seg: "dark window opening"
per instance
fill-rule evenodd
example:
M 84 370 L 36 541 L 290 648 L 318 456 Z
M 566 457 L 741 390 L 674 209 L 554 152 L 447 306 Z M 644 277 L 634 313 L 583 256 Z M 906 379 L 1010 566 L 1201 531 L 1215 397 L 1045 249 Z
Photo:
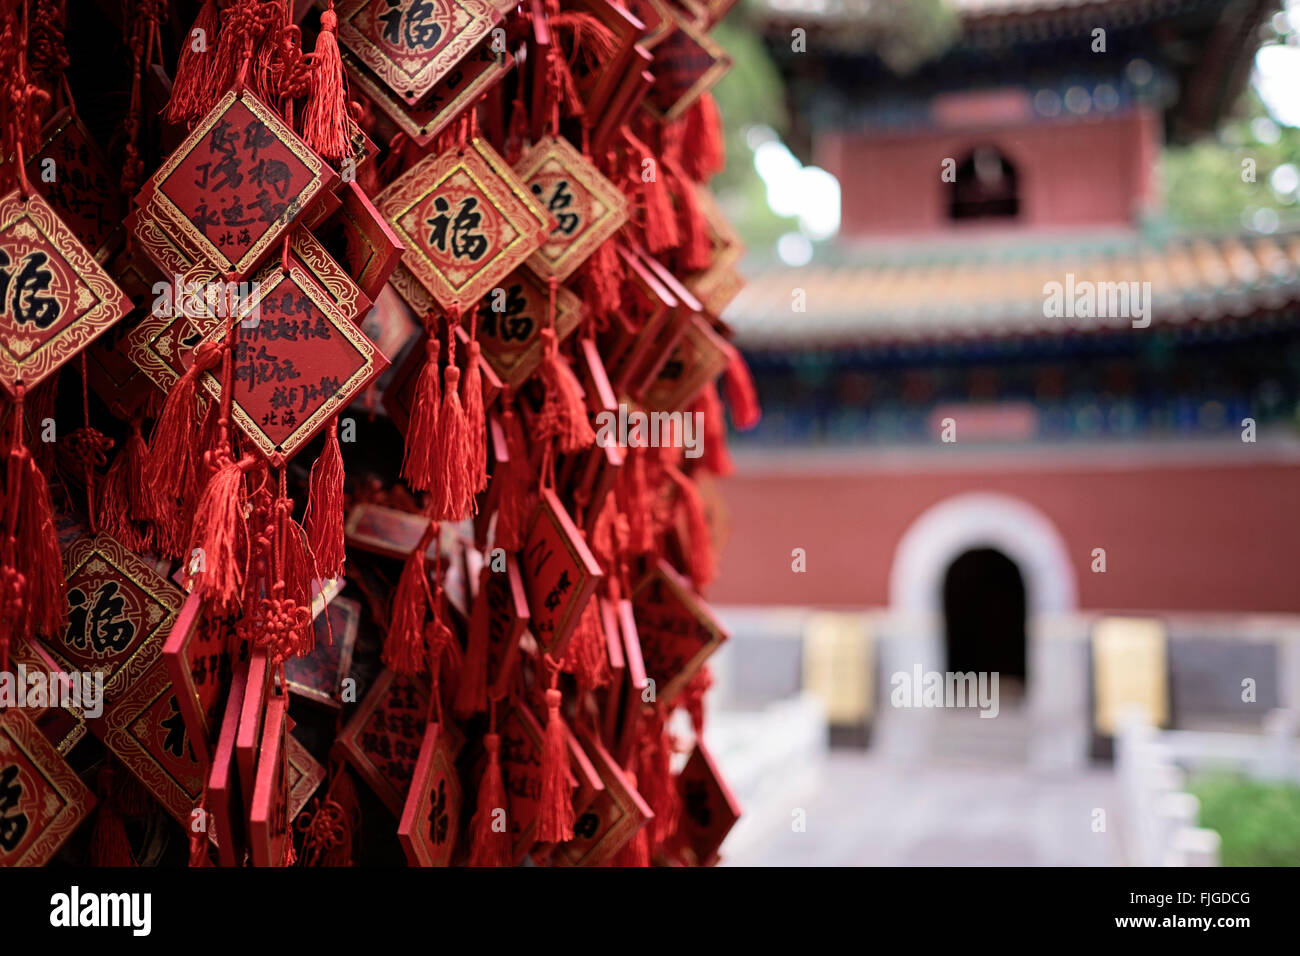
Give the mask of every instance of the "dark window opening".
M 975 149 L 955 167 L 955 180 L 951 185 L 949 215 L 952 220 L 966 220 L 986 218 L 1015 218 L 1019 213 L 1018 175 L 1015 166 L 994 147 L 984 146 Z
M 964 552 L 948 567 L 943 584 L 943 597 L 946 632 L 947 670 L 951 672 L 998 672 L 1001 693 L 1022 691 L 1026 675 L 1026 613 L 1024 584 L 1018 566 L 1001 552 L 990 548 L 979 548 Z

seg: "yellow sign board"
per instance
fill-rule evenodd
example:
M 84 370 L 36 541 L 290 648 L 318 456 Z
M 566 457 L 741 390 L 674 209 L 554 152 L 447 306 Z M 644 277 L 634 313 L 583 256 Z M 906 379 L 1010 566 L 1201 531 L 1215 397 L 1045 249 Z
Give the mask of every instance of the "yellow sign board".
M 825 704 L 830 724 L 842 726 L 864 723 L 871 714 L 874 704 L 874 644 L 868 623 L 862 614 L 826 613 L 813 614 L 805 626 L 803 645 L 803 688 L 821 699 Z
M 1154 726 L 1165 726 L 1169 720 L 1169 693 L 1166 625 L 1157 619 L 1112 617 L 1099 619 L 1094 625 L 1092 639 L 1092 658 L 1096 730 L 1101 734 L 1114 735 L 1123 710 L 1131 706 L 1139 707 Z

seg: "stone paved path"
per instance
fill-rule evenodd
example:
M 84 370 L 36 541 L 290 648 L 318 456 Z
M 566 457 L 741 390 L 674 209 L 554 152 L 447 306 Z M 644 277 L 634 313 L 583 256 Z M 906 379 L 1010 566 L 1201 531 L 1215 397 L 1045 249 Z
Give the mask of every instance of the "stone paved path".
M 950 865 L 1102 866 L 1124 864 L 1119 837 L 1117 783 L 1108 769 L 1090 768 L 1067 775 L 1041 775 L 1015 763 L 975 762 L 953 758 L 906 765 L 870 752 L 837 751 L 828 756 L 818 779 L 791 780 L 786 792 L 767 798 L 762 806 L 747 807 L 745 825 L 722 850 L 725 864 L 763 866 Z M 1093 809 L 1100 807 L 1107 810 L 1107 833 L 1092 832 Z M 792 808 L 806 809 L 807 832 L 792 832 Z

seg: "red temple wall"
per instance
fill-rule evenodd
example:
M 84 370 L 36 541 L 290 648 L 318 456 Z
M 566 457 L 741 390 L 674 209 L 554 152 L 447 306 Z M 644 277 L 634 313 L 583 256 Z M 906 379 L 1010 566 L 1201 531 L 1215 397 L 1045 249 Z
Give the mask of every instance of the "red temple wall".
M 1253 465 L 1139 465 L 1121 469 L 1015 465 L 975 469 L 919 467 L 806 470 L 796 474 L 739 465 L 737 474 L 719 483 L 730 526 L 717 579 L 707 595 L 716 604 L 789 605 L 835 607 L 888 607 L 890 570 L 901 536 L 926 509 L 954 495 L 978 490 L 1012 496 L 1039 510 L 1064 538 L 1074 572 L 1081 610 L 1150 610 L 1300 612 L 1300 509 L 1296 503 L 1300 463 L 1274 462 Z M 791 552 L 796 546 L 807 550 L 807 573 L 792 573 Z M 1091 573 L 1092 548 L 1106 549 L 1107 573 Z
M 1154 195 L 1154 163 L 1161 135 L 1158 116 L 1145 107 L 1112 117 L 999 128 L 944 129 L 899 135 L 851 135 L 834 132 L 819 136 L 814 161 L 837 177 L 842 186 L 842 237 L 858 237 L 990 228 L 996 220 L 954 226 L 947 213 L 949 184 L 940 180 L 944 158 L 960 161 L 976 145 L 993 144 L 1017 167 L 1021 211 L 1016 227 L 1131 225 L 1142 206 Z

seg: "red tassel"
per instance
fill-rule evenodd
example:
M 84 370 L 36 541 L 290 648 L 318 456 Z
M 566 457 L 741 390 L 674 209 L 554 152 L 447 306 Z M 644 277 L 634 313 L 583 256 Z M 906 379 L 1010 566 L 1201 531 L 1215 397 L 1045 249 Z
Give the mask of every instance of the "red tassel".
M 480 571 L 477 597 L 470 617 L 470 628 L 465 656 L 461 666 L 454 708 L 456 715 L 463 718 L 487 710 L 487 675 L 489 635 L 489 614 L 486 591 L 491 569 L 485 565 Z
M 540 802 L 537 811 L 538 841 L 548 843 L 564 842 L 573 839 L 573 810 L 569 782 L 569 759 L 566 728 L 560 710 L 562 695 L 558 689 L 551 688 L 546 691 L 548 714 L 543 749 L 541 774 L 542 778 Z
M 429 541 L 428 532 L 407 558 L 394 595 L 389 629 L 384 644 L 382 658 L 385 666 L 400 674 L 409 675 L 423 673 L 426 667 L 426 657 L 424 645 L 424 623 L 428 610 L 425 554 Z
M 406 439 L 403 477 L 414 490 L 425 491 L 433 487 L 435 479 L 435 458 L 440 400 L 439 342 L 435 335 L 429 334 L 426 340 L 426 360 L 417 382 Z
M 618 311 L 622 306 L 621 293 L 623 266 L 614 243 L 611 239 L 600 244 L 584 267 L 586 299 L 591 306 L 594 314 L 602 322 L 609 315 Z
M 480 364 L 481 360 L 481 349 L 477 339 L 470 339 L 466 373 L 462 386 L 466 436 L 470 453 L 468 463 L 468 489 L 472 495 L 487 489 L 487 443 L 486 420 L 483 401 Z
M 563 668 L 567 672 L 573 674 L 581 690 L 594 690 L 609 683 L 608 653 L 599 621 L 598 602 L 593 597 L 587 603 L 566 649 Z
M 442 407 L 439 413 L 438 443 L 436 458 L 441 467 L 439 479 L 432 491 L 436 504 L 435 516 L 440 520 L 459 520 L 467 514 L 472 506 L 472 495 L 469 491 L 468 465 L 470 456 L 468 445 L 466 416 L 459 395 L 460 369 L 450 361 L 444 372 L 446 377 Z
M 618 867 L 649 867 L 651 863 L 651 855 L 649 841 L 651 822 L 647 822 L 640 827 L 632 838 L 621 848 L 614 861 L 614 865 Z M 633 790 L 637 789 L 637 778 L 635 772 L 627 771 L 626 776 Z
M 640 793 L 656 816 L 647 826 L 652 827 L 651 838 L 652 848 L 661 845 L 675 833 L 679 819 L 680 805 L 676 787 L 671 772 L 671 756 L 662 713 L 655 712 L 649 721 L 638 752 L 638 765 L 636 771 Z
M 159 506 L 150 495 L 152 487 L 143 477 L 147 464 L 148 450 L 141 433 L 138 421 L 133 421 L 130 433 L 106 474 L 99 502 L 98 515 L 101 527 L 132 551 L 143 551 L 152 546 L 152 517 L 158 513 Z
M 99 772 L 99 800 L 88 852 L 88 863 L 95 867 L 132 867 L 136 866 L 122 819 L 112 806 L 112 798 L 114 770 L 106 762 Z
M 488 762 L 479 788 L 475 812 L 470 824 L 471 836 L 471 848 L 469 862 L 470 866 L 509 866 L 511 849 L 509 828 L 506 824 L 507 801 L 499 759 L 500 736 L 490 732 L 483 738 L 488 757 Z
M 508 458 L 500 475 L 493 476 L 500 484 L 500 494 L 493 542 L 509 551 L 516 551 L 523 547 L 528 521 L 533 511 L 534 505 L 526 439 L 511 402 L 503 400 L 502 427 L 505 433 Z
M 625 132 L 631 151 L 633 182 L 639 182 L 644 212 L 644 235 L 646 246 L 652 254 L 657 254 L 667 249 L 674 248 L 680 243 L 677 221 L 659 162 L 646 145 L 630 133 Z M 648 166 L 646 160 L 652 161 Z
M 192 565 L 186 564 L 197 589 L 218 608 L 234 607 L 242 597 L 248 542 L 245 506 L 248 499 L 244 485 L 244 473 L 256 463 L 255 459 L 245 458 L 239 461 L 224 463 L 210 478 L 195 511 L 194 526 L 189 548 L 191 556 L 196 548 L 201 548 L 199 573 L 194 577 Z
M 344 73 L 335 34 L 338 20 L 331 0 L 330 7 L 321 14 L 321 27 L 312 56 L 313 62 L 312 76 L 303 118 L 302 138 L 317 153 L 328 160 L 339 161 L 350 153 L 347 123 L 347 105 L 344 87 Z
M 19 440 L 10 451 L 6 495 L 13 495 L 14 508 L 7 518 L 9 537 L 3 550 L 4 559 L 0 566 L 0 632 L 7 631 L 2 662 L 7 669 L 8 638 L 13 635 L 28 637 L 37 634 L 52 637 L 62 631 L 66 622 L 67 604 L 63 586 L 62 563 L 48 483 L 26 447 Z M 18 416 L 22 412 L 17 407 L 10 413 Z
M 275 104 L 280 94 L 291 95 L 288 82 L 282 88 L 273 67 L 281 51 L 281 39 L 287 19 L 283 0 L 262 0 L 268 9 L 260 12 L 268 25 L 261 36 L 254 54 L 248 80 L 253 91 L 264 103 Z
M 155 423 L 145 469 L 145 479 L 153 489 L 153 498 L 162 509 L 154 516 L 159 526 L 159 544 L 166 555 L 178 558 L 185 543 L 182 521 L 189 509 L 185 499 L 192 499 L 200 483 L 201 441 L 205 430 L 199 427 L 197 401 L 199 377 L 221 362 L 222 346 L 216 343 L 203 343 L 194 353 L 192 366 L 173 385 Z
M 307 535 L 301 526 L 291 518 L 286 518 L 283 558 L 281 577 L 285 584 L 283 596 L 299 608 L 311 609 L 312 601 L 312 583 L 321 576 L 317 570 L 309 545 Z M 310 613 L 301 615 L 301 622 L 293 629 L 289 656 L 301 657 L 311 653 L 315 645 L 315 630 Z M 291 502 L 287 502 L 290 511 Z
M 216 46 L 215 55 L 203 73 L 203 80 L 200 116 L 205 115 L 236 82 L 245 50 L 247 22 L 242 15 L 241 5 L 236 3 L 223 10 L 223 25 Z
M 326 441 L 320 457 L 312 468 L 309 497 L 305 519 L 307 535 L 317 574 L 328 580 L 343 575 L 345 560 L 344 535 L 344 469 L 338 437 L 338 421 L 336 415 L 326 427 Z
M 595 437 L 589 423 L 580 385 L 568 365 L 559 354 L 554 329 L 544 327 L 540 333 L 545 357 L 541 369 L 546 394 L 542 414 L 541 433 L 557 441 L 559 450 L 567 454 L 587 448 L 593 444 Z
M 706 270 L 712 262 L 713 252 L 708 233 L 708 227 L 700 208 L 694 185 L 678 167 L 673 166 L 674 179 L 678 189 L 677 193 L 682 239 L 679 249 L 679 257 L 682 268 L 689 273 Z
M 724 374 L 724 390 L 731 413 L 732 422 L 738 430 L 747 430 L 756 426 L 761 419 L 761 412 L 752 378 L 746 362 L 738 350 L 734 350 Z
M 714 384 L 710 383 L 703 391 L 694 411 L 702 412 L 704 452 L 699 465 L 714 475 L 723 476 L 732 474 L 735 468 L 726 443 L 726 427 L 722 405 Z
M 123 821 L 111 808 L 106 801 L 101 801 L 96 813 L 96 819 L 92 830 L 87 862 L 94 867 L 136 867 Z
M 722 130 L 723 126 L 716 102 L 710 92 L 704 92 L 689 109 L 685 118 L 685 131 L 684 140 L 691 148 L 683 150 L 682 161 L 687 173 L 694 181 L 702 183 L 725 168 L 725 153 Z
M 680 500 L 686 516 L 689 536 L 687 555 L 691 579 L 697 590 L 704 589 L 712 579 L 714 559 L 712 541 L 703 503 L 695 483 L 684 475 L 675 467 L 670 467 L 667 472 L 677 485 L 681 494 Z
M 203 116 L 211 104 L 206 102 L 206 76 L 213 67 L 220 28 L 219 14 L 215 0 L 204 0 L 198 14 L 186 36 L 178 61 L 170 98 L 166 110 L 166 119 L 172 124 L 189 123 Z M 198 41 L 195 31 L 201 31 L 203 51 L 195 51 L 194 46 Z

